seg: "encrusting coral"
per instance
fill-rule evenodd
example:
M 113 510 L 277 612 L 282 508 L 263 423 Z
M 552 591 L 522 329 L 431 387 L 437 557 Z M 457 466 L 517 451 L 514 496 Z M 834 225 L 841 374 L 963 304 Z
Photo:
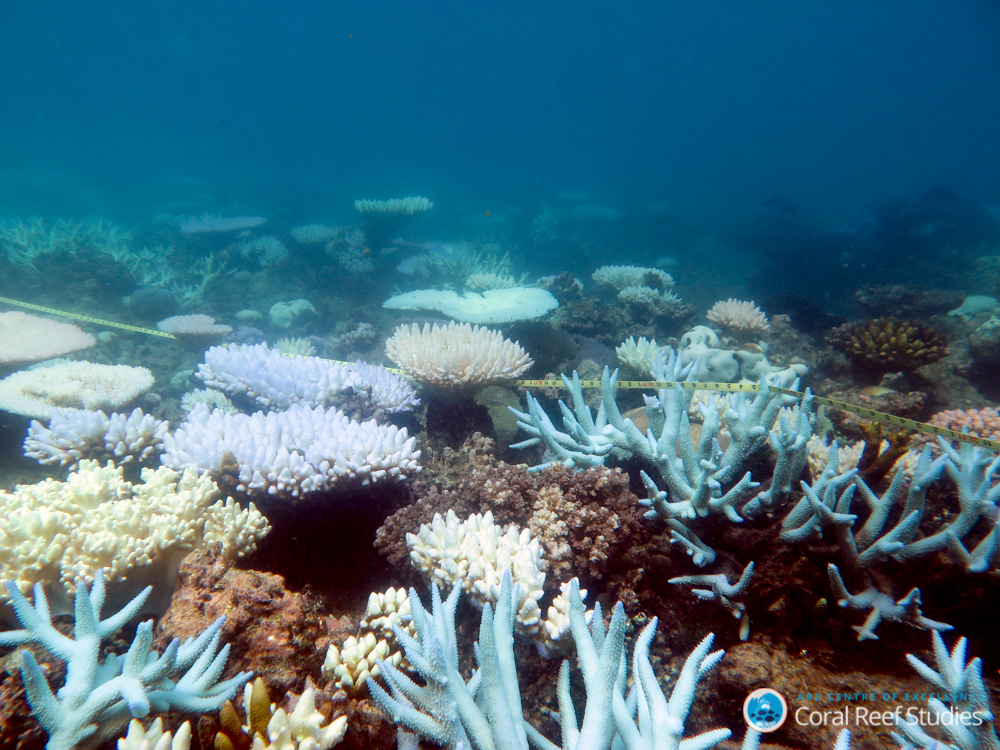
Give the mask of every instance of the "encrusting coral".
M 899 371 L 910 371 L 943 359 L 948 353 L 947 339 L 926 325 L 917 321 L 903 321 L 889 316 L 868 321 L 845 324 L 833 330 L 828 336 L 828 341 L 836 348 L 842 351 L 855 366 L 861 370 L 878 374 Z

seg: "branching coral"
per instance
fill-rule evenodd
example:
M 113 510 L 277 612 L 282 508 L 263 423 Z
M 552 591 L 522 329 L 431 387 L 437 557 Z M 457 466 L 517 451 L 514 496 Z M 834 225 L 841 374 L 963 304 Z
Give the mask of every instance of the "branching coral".
M 90 581 L 103 568 L 114 583 L 129 577 L 168 575 L 190 550 L 221 541 L 226 557 L 242 556 L 256 550 L 256 544 L 271 528 L 252 504 L 243 510 L 230 498 L 222 501 L 217 485 L 206 476 L 199 477 L 193 470 L 182 473 L 166 468 L 144 469 L 142 485 L 124 481 L 122 467 L 101 467 L 96 461 L 82 460 L 65 482 L 49 479 L 34 485 L 19 485 L 12 493 L 0 492 L 0 514 L 6 519 L 0 545 L 0 576 L 13 580 L 25 590 L 38 581 L 51 586 L 54 594 L 73 591 L 76 580 Z
M 740 338 L 758 336 L 770 330 L 770 325 L 765 314 L 753 302 L 742 301 L 731 298 L 730 299 L 716 302 L 708 312 L 706 316 L 709 321 L 718 324 L 727 332 Z
M 529 355 L 518 343 L 505 338 L 501 332 L 477 326 L 452 322 L 445 326 L 424 324 L 422 329 L 416 324 L 398 327 L 386 342 L 386 355 L 397 365 L 420 382 L 447 387 L 479 385 L 515 378 L 524 373 L 534 363 Z
M 251 675 L 245 672 L 218 683 L 226 663 L 229 647 L 220 645 L 220 633 L 225 617 L 219 618 L 195 639 L 175 640 L 160 654 L 152 649 L 152 620 L 141 623 L 126 655 L 106 655 L 103 664 L 99 662 L 101 643 L 137 615 L 152 588 L 147 588 L 116 614 L 100 620 L 105 597 L 104 578 L 98 574 L 90 591 L 81 585 L 76 593 L 74 638 L 63 634 L 53 626 L 47 601 L 41 585 L 34 586 L 34 605 L 30 604 L 13 581 L 4 582 L 18 619 L 24 629 L 0 633 L 0 645 L 40 644 L 68 665 L 65 685 L 54 694 L 32 652 L 21 650 L 20 668 L 33 712 L 49 736 L 47 750 L 80 750 L 117 735 L 131 717 L 143 718 L 153 711 L 185 710 L 199 713 L 218 709 Z

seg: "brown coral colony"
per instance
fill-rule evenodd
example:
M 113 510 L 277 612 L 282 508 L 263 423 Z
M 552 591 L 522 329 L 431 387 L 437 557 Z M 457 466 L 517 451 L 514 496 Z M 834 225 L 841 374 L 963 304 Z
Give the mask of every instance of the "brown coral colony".
M 894 371 L 910 371 L 943 359 L 948 353 L 947 338 L 919 321 L 900 320 L 893 317 L 881 317 L 866 322 L 848 323 L 833 330 L 828 337 L 830 343 L 845 354 L 858 369 L 882 373 Z

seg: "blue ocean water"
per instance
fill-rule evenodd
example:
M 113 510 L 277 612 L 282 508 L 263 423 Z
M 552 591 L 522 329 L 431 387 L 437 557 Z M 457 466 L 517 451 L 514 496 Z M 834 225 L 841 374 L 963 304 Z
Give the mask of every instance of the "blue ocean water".
M 1000 67 L 1000 12 L 992 2 L 941 0 L 812 4 L 775 0 L 745 4 L 718 1 L 438 3 L 182 2 L 31 3 L 7 0 L 0 6 L 4 113 L 0 121 L 0 215 L 104 212 L 120 219 L 146 217 L 150 207 L 209 192 L 219 204 L 265 212 L 282 208 L 305 220 L 335 207 L 347 213 L 353 198 L 427 194 L 454 216 L 525 205 L 565 191 L 584 192 L 625 213 L 656 206 L 713 221 L 730 217 L 778 195 L 832 220 L 858 221 L 873 201 L 909 196 L 942 184 L 984 200 L 1000 195 L 1000 93 L 995 84 Z

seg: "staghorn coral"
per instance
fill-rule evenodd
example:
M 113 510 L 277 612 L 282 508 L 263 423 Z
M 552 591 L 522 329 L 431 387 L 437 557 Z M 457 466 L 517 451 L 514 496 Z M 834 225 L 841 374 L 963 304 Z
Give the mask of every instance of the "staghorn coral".
M 858 369 L 876 374 L 898 371 L 910 371 L 943 359 L 948 353 L 947 339 L 926 325 L 917 321 L 907 321 L 889 317 L 883 317 L 868 321 L 844 324 L 830 333 L 827 340 L 836 348 L 843 352 Z

